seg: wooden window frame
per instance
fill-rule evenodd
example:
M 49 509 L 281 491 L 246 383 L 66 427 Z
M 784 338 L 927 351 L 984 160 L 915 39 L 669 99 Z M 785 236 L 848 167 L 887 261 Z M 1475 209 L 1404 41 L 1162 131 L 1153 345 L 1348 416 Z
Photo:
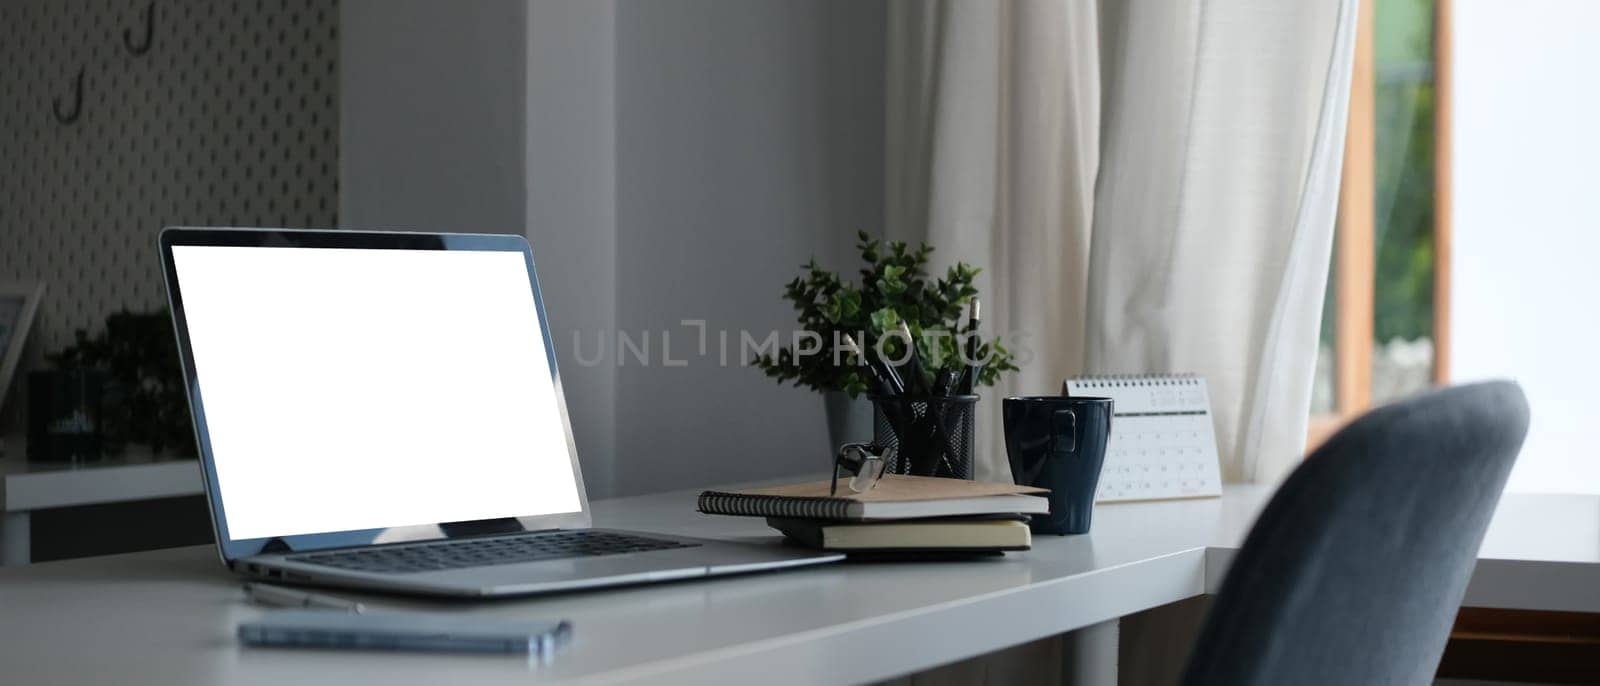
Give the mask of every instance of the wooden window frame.
M 1359 4 L 1333 266 L 1334 292 L 1334 412 L 1310 418 L 1307 450 L 1321 444 L 1329 435 L 1371 406 L 1375 278 L 1375 74 L 1373 1 L 1364 0 Z M 1433 289 L 1433 382 L 1440 385 L 1448 381 L 1449 360 L 1451 212 L 1451 21 L 1452 0 L 1434 0 L 1434 165 L 1433 230 L 1435 254 Z

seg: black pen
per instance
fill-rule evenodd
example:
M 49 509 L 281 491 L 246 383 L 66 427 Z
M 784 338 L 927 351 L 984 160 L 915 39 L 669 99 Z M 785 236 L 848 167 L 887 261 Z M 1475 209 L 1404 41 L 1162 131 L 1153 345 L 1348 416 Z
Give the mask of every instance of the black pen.
M 908 325 L 902 319 L 898 331 L 905 336 L 908 353 L 908 359 L 907 363 L 910 382 L 907 387 L 908 391 L 915 395 L 932 395 L 926 392 L 924 377 L 924 368 L 921 362 L 920 355 L 914 343 L 914 339 Z
M 969 304 L 969 316 L 964 356 L 966 364 L 957 383 L 957 392 L 964 395 L 971 394 L 977 384 L 979 375 L 977 355 L 978 347 L 978 336 L 977 329 L 979 325 L 980 301 L 975 297 Z
M 849 334 L 843 334 L 842 339 L 849 349 L 855 352 L 862 362 L 874 384 L 876 393 L 881 396 L 888 396 L 893 395 L 894 391 L 889 382 L 880 372 L 867 355 L 865 351 L 860 348 Z
M 886 364 L 879 364 L 877 360 L 867 354 L 866 350 L 859 346 L 849 334 L 843 334 L 842 339 L 851 349 L 855 351 L 873 375 L 880 382 L 883 387 L 882 395 L 888 396 L 899 395 L 904 392 L 903 383 L 897 374 Z
M 908 390 L 904 381 L 892 365 L 881 359 L 875 359 L 869 356 L 862 354 L 870 366 L 876 361 L 878 373 L 885 379 L 894 395 L 899 396 L 905 396 Z M 882 340 L 880 336 L 879 342 L 881 346 Z
M 950 405 L 944 393 L 931 393 L 926 396 L 927 418 L 930 422 L 934 441 L 937 445 L 938 461 L 942 463 L 951 476 L 956 476 L 955 470 L 946 454 L 953 449 L 946 418 Z M 922 385 L 924 370 L 918 351 L 912 345 L 908 362 L 911 375 L 919 387 Z M 909 342 L 912 338 L 908 325 L 902 321 L 899 329 Z
M 885 415 L 892 424 L 900 424 L 898 413 L 898 401 L 904 392 L 904 387 L 899 382 L 898 376 L 884 373 L 888 369 L 886 365 L 875 364 L 873 359 L 858 345 L 849 334 L 843 334 L 843 342 L 857 353 L 858 357 L 864 362 L 871 376 L 876 382 L 877 394 L 887 402 L 888 406 L 895 410 L 885 409 Z M 896 434 L 900 433 L 897 426 Z
M 889 365 L 868 355 L 853 339 L 849 334 L 843 334 L 843 340 L 865 363 L 878 386 L 879 401 L 877 406 L 889 424 L 895 436 L 899 438 L 901 453 L 905 455 L 908 451 L 914 454 L 921 451 L 910 451 L 908 447 L 913 437 L 910 432 L 914 425 L 914 417 L 909 413 L 905 398 L 906 390 L 901 380 Z

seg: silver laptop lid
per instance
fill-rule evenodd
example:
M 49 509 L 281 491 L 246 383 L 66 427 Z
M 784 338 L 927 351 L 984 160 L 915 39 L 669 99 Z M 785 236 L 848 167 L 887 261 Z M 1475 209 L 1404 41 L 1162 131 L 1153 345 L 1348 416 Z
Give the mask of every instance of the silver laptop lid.
M 258 554 L 513 531 L 589 526 L 588 507 L 530 249 L 521 236 L 244 229 L 168 228 L 159 237 L 164 269 L 216 536 L 225 561 Z

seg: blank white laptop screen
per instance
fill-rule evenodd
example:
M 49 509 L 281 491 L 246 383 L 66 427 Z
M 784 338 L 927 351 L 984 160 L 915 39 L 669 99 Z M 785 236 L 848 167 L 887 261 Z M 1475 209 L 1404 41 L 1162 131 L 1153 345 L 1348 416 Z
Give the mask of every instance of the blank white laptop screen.
M 243 539 L 575 512 L 581 507 L 563 421 L 524 257 L 521 252 L 195 246 L 173 246 L 172 251 L 229 537 Z

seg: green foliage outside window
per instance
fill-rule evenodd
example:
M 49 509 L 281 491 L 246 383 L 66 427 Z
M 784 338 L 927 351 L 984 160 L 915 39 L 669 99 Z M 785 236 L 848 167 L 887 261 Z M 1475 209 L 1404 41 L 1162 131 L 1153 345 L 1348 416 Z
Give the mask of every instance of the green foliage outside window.
M 1434 154 L 1433 5 L 1431 0 L 1392 0 L 1375 5 L 1374 29 L 1376 73 L 1375 110 L 1375 244 L 1374 339 L 1380 343 L 1396 339 L 1413 340 L 1433 336 L 1434 220 Z M 1334 338 L 1334 270 L 1330 270 L 1321 334 L 1322 345 L 1332 347 Z
M 1375 260 L 1374 339 L 1382 343 L 1396 338 L 1413 340 L 1433 335 L 1434 221 L 1434 150 L 1433 7 L 1432 0 L 1389 0 L 1375 5 L 1376 116 L 1375 145 Z

